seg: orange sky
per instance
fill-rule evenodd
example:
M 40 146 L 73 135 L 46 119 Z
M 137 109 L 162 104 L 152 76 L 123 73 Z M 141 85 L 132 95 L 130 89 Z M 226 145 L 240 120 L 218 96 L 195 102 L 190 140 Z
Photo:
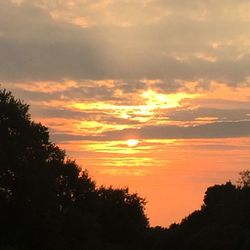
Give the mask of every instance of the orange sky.
M 146 212 L 150 219 L 151 225 L 158 225 L 167 226 L 174 222 L 178 222 L 194 210 L 201 206 L 204 193 L 208 186 L 230 180 L 236 181 L 238 172 L 248 168 L 250 160 L 250 140 L 248 136 L 249 130 L 247 100 L 250 88 L 233 88 L 218 84 L 211 90 L 199 93 L 157 94 L 151 90 L 141 94 L 140 102 L 130 105 L 118 105 L 113 102 L 105 101 L 101 102 L 91 101 L 82 102 L 57 100 L 37 101 L 30 100 L 32 113 L 35 120 L 41 122 L 50 128 L 52 140 L 59 143 L 61 148 L 66 149 L 68 156 L 76 160 L 82 168 L 87 168 L 90 174 L 96 181 L 98 185 L 112 185 L 116 187 L 129 187 L 131 192 L 137 192 L 147 199 Z M 38 88 L 45 88 L 39 91 L 33 84 L 30 91 L 37 93 L 53 91 L 48 88 L 47 83 L 38 83 Z M 130 138 L 138 140 L 138 144 L 130 147 L 127 142 Z M 18 88 L 25 89 L 25 85 L 19 84 L 13 91 L 18 93 Z M 230 107 L 230 102 L 235 102 L 234 108 Z M 240 94 L 241 100 L 237 107 Z M 245 124 L 242 131 L 241 124 Z M 207 104 L 202 104 L 205 99 Z M 247 106 L 242 108 L 243 103 Z
M 249 167 L 250 159 L 250 33 L 249 2 L 242 0 L 235 1 L 227 0 L 216 1 L 194 0 L 189 1 L 159 0 L 67 0 L 63 1 L 47 0 L 7 0 L 0 3 L 0 75 L 1 87 L 12 91 L 15 96 L 30 104 L 33 119 L 49 127 L 52 140 L 66 150 L 69 157 L 75 159 L 82 168 L 86 168 L 99 185 L 112 185 L 116 187 L 128 187 L 133 192 L 137 192 L 148 201 L 146 211 L 152 225 L 167 226 L 173 222 L 177 222 L 202 205 L 202 199 L 207 186 L 231 180 L 236 181 L 238 172 Z M 139 141 L 132 146 L 126 142 L 132 139 Z

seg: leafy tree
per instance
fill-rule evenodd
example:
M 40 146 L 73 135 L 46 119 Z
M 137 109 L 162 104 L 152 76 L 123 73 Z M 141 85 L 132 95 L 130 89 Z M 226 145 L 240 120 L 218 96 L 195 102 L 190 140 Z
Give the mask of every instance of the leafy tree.
M 107 188 L 101 187 L 98 191 L 101 203 L 100 204 L 100 214 L 99 219 L 102 226 L 102 235 L 103 241 L 118 245 L 124 245 L 130 249 L 131 249 L 131 243 L 138 248 L 143 246 L 140 244 L 143 240 L 145 230 L 148 226 L 148 220 L 145 216 L 144 211 L 145 200 L 141 198 L 136 194 L 129 194 L 128 189 L 114 189 L 111 187 Z
M 162 239 L 160 240 L 154 249 L 158 250 L 163 249 L 180 250 L 184 249 L 189 250 L 218 250 L 222 249 L 233 250 L 243 250 L 250 249 L 250 188 L 247 184 L 242 187 L 244 188 L 235 186 L 230 181 L 225 184 L 212 186 L 207 189 L 204 198 L 204 203 L 200 210 L 194 212 L 187 217 L 183 219 L 181 223 L 172 225 L 169 229 L 159 232 L 157 237 Z
M 2 240 L 24 245 L 32 247 L 44 244 L 43 237 L 50 239 L 52 237 L 52 242 L 60 242 L 60 232 L 64 218 L 68 211 L 76 201 L 86 199 L 87 195 L 95 191 L 95 183 L 91 181 L 86 172 L 81 172 L 79 167 L 72 161 L 65 159 L 65 152 L 49 141 L 49 136 L 48 129 L 40 124 L 32 121 L 28 112 L 29 106 L 14 98 L 9 91 L 3 90 L 0 94 L 0 193 L 1 211 L 0 215 L 1 225 L 5 225 L 1 231 Z
M 41 124 L 32 121 L 29 112 L 29 106 L 21 101 L 14 98 L 11 93 L 5 90 L 0 90 L 0 226 L 0 249 L 12 248 L 21 249 L 65 250 L 84 249 L 108 249 L 124 249 L 128 245 L 135 245 L 139 246 L 142 239 L 141 235 L 148 225 L 147 219 L 144 213 L 144 200 L 134 194 L 129 194 L 127 189 L 96 188 L 95 182 L 90 179 L 86 170 L 82 171 L 75 162 L 66 158 L 65 152 L 49 140 L 48 129 Z M 132 239 L 136 242 L 127 244 L 127 239 Z M 113 237 L 118 238 L 116 242 Z
M 240 174 L 240 177 L 237 182 L 238 182 L 239 187 L 241 188 L 250 187 L 250 171 L 248 170 L 244 170 L 246 171 L 242 171 L 238 174 Z

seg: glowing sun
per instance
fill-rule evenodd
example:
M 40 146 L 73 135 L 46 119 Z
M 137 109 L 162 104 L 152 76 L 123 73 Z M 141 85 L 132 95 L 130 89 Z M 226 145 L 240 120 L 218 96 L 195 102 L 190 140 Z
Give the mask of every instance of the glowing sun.
M 135 139 L 131 139 L 127 140 L 127 145 L 130 147 L 135 147 L 139 142 L 139 140 Z

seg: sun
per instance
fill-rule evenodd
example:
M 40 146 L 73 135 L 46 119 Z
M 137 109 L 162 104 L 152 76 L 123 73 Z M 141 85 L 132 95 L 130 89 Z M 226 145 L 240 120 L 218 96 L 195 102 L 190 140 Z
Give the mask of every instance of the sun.
M 139 142 L 139 140 L 135 139 L 131 139 L 127 140 L 127 145 L 130 147 L 135 147 Z

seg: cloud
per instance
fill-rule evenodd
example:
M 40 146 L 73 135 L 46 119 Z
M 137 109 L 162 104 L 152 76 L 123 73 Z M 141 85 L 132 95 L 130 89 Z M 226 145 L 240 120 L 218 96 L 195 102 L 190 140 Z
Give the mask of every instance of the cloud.
M 86 136 L 67 134 L 55 134 L 51 137 L 57 142 L 78 140 L 99 141 L 126 140 L 130 138 L 137 138 L 142 140 L 151 139 L 184 139 L 207 138 L 227 138 L 242 137 L 246 137 L 250 136 L 250 121 L 241 121 L 237 122 L 219 122 L 202 125 L 184 127 L 173 125 L 161 125 L 145 126 L 139 129 L 127 129 L 105 132 L 101 134 L 93 136 Z
M 110 0 L 87 1 L 79 0 L 55 1 L 43 0 L 1 1 L 0 16 L 0 79 L 7 88 L 30 103 L 35 116 L 46 121 L 58 140 L 82 139 L 97 140 L 116 140 L 134 136 L 144 139 L 169 138 L 215 138 L 249 136 L 249 118 L 250 50 L 249 19 L 246 12 L 250 7 L 247 1 L 222 0 L 221 2 L 197 0 L 188 1 L 158 0 L 143 1 L 129 0 L 114 1 Z M 53 123 L 53 119 L 63 121 L 67 126 L 67 135 L 60 123 Z M 76 126 L 70 131 L 70 121 Z M 154 93 L 149 98 L 144 97 L 148 93 Z M 98 131 L 91 137 L 96 125 Z M 84 130 L 85 136 L 78 135 Z M 88 132 L 91 123 L 93 128 Z
M 165 110 L 165 115 L 169 120 L 174 121 L 194 121 L 200 118 L 207 118 L 211 117 L 216 118 L 220 121 L 235 121 L 246 120 L 250 120 L 250 109 L 229 109 L 203 108 L 193 109 L 189 110 L 180 108 L 182 109 L 179 109 Z M 164 111 L 161 112 L 164 113 Z
M 131 120 L 123 118 L 120 118 L 114 115 L 108 113 L 103 110 L 78 111 L 66 109 L 60 108 L 62 109 L 56 108 L 42 108 L 42 109 L 37 110 L 36 115 L 41 118 L 57 118 L 72 119 L 79 122 L 84 121 L 86 122 L 91 121 L 95 121 L 100 122 L 104 124 L 110 124 L 119 125 L 123 124 L 130 125 L 136 125 L 140 124 L 140 122 L 135 120 Z
M 250 40 L 248 20 L 242 19 L 242 14 L 246 1 L 233 1 L 225 0 L 221 2 L 208 1 L 190 1 L 184 4 L 177 1 L 119 1 L 69 1 L 25 1 L 16 3 L 8 1 L 1 3 L 0 14 L 0 81 L 63 81 L 69 79 L 77 81 L 84 79 L 117 79 L 130 80 L 127 89 L 131 89 L 135 84 L 134 80 L 146 78 L 151 79 L 162 79 L 166 84 L 161 84 L 161 89 L 166 89 L 171 82 L 203 79 L 208 82 L 212 80 L 221 81 L 233 85 L 245 82 L 249 74 L 250 53 L 249 44 Z M 84 28 L 76 22 L 84 19 L 91 23 Z M 59 17 L 67 13 L 68 17 Z M 55 13 L 60 16 L 55 19 Z M 128 19 L 131 23 L 126 25 Z
M 103 102 L 109 102 L 110 104 L 127 106 L 143 104 L 143 99 L 140 95 L 149 88 L 149 84 L 145 82 L 133 80 L 128 82 L 120 80 L 105 80 L 98 80 L 100 81 L 92 80 L 70 81 L 65 80 L 60 82 L 48 81 L 8 82 L 2 84 L 3 87 L 13 91 L 18 96 L 22 96 L 25 100 L 35 104 L 39 101 L 46 101 L 46 102 L 59 100 L 63 100 L 66 104 L 70 102 L 72 104 L 73 102 L 78 103 Z

